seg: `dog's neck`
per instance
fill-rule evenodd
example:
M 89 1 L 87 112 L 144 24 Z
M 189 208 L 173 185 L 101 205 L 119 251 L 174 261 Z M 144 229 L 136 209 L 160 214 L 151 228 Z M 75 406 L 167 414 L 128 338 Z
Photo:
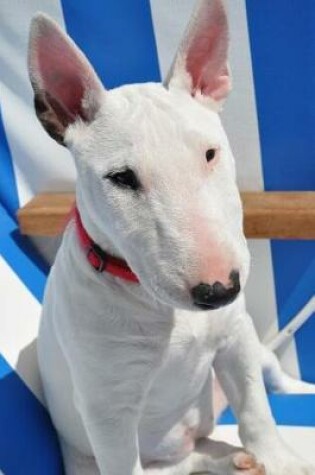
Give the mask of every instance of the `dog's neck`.
M 100 274 L 93 269 L 87 261 L 86 256 L 86 251 L 82 249 L 77 233 L 75 223 L 73 218 L 69 239 L 66 239 L 69 245 L 68 249 L 73 253 L 74 261 L 79 265 L 81 264 L 78 262 L 84 255 L 84 267 L 89 267 L 89 274 L 92 279 L 96 279 L 103 282 L 105 286 L 107 281 L 109 284 L 114 277 L 116 285 L 120 286 L 123 293 L 124 292 L 135 294 L 137 300 L 148 306 L 152 307 L 154 311 L 158 310 L 158 313 L 170 315 L 168 314 L 174 310 L 172 308 L 165 304 L 152 298 L 147 292 L 141 284 L 137 284 L 124 279 L 118 279 L 114 276 L 105 272 Z M 96 223 L 99 218 L 96 214 L 94 217 L 92 212 L 87 212 L 80 202 L 80 195 L 77 194 L 77 201 L 82 222 L 83 225 L 89 235 L 97 245 L 101 247 L 105 252 L 114 257 L 125 260 L 123 255 L 109 237 L 102 231 L 100 231 L 99 227 Z M 76 246 L 72 246 L 73 239 L 76 243 Z
M 93 240 L 84 227 L 78 208 L 74 207 L 74 218 L 77 236 L 82 247 L 86 254 L 86 257 L 91 266 L 99 273 L 107 272 L 130 282 L 139 283 L 138 277 L 134 274 L 125 259 L 118 258 L 108 253 Z
M 102 231 L 100 231 L 99 227 L 94 223 L 97 222 L 98 216 L 94 216 L 86 212 L 80 207 L 79 211 L 82 223 L 84 228 L 93 241 L 105 252 L 109 255 L 120 259 L 124 260 L 124 257 L 118 249 L 117 247 L 107 235 Z
M 155 321 L 154 325 L 165 324 L 167 328 L 172 327 L 173 323 L 174 308 L 152 297 L 142 285 L 118 278 L 113 275 L 106 272 L 100 274 L 94 270 L 87 261 L 86 254 L 79 241 L 74 220 L 72 219 L 66 229 L 63 238 L 60 250 L 57 257 L 57 265 L 61 265 L 63 269 L 71 269 L 71 273 L 80 276 L 84 276 L 85 285 L 90 289 L 92 295 L 102 295 L 102 298 L 110 305 L 124 308 L 128 308 L 128 313 L 132 312 L 136 320 L 151 325 Z M 107 241 L 105 240 L 101 243 L 106 246 Z M 107 251 L 111 248 L 108 245 Z M 115 253 L 115 246 L 112 248 Z

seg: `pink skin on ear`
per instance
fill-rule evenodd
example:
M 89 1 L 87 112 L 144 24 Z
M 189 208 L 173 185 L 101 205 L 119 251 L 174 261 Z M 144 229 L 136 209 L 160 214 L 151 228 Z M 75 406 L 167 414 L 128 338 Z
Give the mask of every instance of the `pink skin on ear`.
M 174 69 L 173 77 L 183 74 L 183 65 L 185 68 L 185 72 L 189 74 L 191 80 L 190 91 L 193 96 L 198 92 L 205 96 L 209 96 L 219 102 L 227 96 L 231 88 L 231 80 L 227 64 L 228 46 L 228 25 L 225 10 L 221 0 L 203 0 L 199 4 L 188 27 L 177 58 Z
M 54 21 L 44 15 L 40 14 L 33 19 L 31 28 L 29 48 L 29 70 L 32 84 L 35 94 L 35 102 L 37 115 L 50 135 L 62 143 L 65 129 L 78 118 L 88 122 L 93 120 L 98 109 L 103 88 L 93 69 L 84 55 Z
M 82 74 L 82 65 L 75 56 L 64 47 L 64 43 L 59 36 L 56 31 L 49 31 L 49 35 L 40 37 L 37 42 L 37 57 L 38 71 L 42 80 L 42 88 L 49 93 L 49 95 L 55 98 L 68 116 L 70 121 L 74 121 L 76 116 L 86 119 L 84 111 L 82 107 L 82 100 L 84 96 L 84 90 Z

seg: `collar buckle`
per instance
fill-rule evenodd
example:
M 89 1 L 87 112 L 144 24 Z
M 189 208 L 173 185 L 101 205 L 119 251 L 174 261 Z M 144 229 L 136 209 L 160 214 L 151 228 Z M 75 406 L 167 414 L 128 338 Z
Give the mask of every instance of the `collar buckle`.
M 93 243 L 88 247 L 87 254 L 87 258 L 89 262 L 90 262 L 92 266 L 98 273 L 102 273 L 104 271 L 107 261 L 107 255 L 97 244 Z

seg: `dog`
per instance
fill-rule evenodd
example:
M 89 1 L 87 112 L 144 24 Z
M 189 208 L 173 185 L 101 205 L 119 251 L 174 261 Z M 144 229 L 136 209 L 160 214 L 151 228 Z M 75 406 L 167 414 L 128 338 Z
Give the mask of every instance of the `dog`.
M 49 135 L 72 152 L 77 170 L 76 209 L 67 227 L 46 287 L 38 345 L 39 364 L 48 408 L 59 435 L 67 475 L 186 475 L 203 472 L 219 475 L 315 475 L 315 469 L 301 459 L 281 440 L 268 404 L 262 373 L 264 353 L 246 309 L 243 291 L 248 276 L 250 259 L 243 231 L 242 205 L 236 183 L 234 159 L 219 116 L 222 105 L 232 86 L 228 63 L 228 24 L 222 0 L 202 0 L 197 6 L 165 84 L 150 83 L 123 86 L 109 91 L 104 88 L 85 56 L 55 22 L 41 13 L 32 20 L 29 47 L 29 73 L 34 92 L 36 114 Z M 215 420 L 213 409 L 214 371 L 237 417 L 243 449 L 210 440 Z M 281 372 L 272 358 L 271 366 L 281 383 Z

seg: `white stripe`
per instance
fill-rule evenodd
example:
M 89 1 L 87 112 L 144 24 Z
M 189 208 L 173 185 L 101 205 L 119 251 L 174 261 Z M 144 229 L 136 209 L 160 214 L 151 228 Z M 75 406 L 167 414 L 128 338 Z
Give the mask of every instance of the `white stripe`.
M 248 282 L 245 289 L 247 308 L 255 323 L 256 328 L 261 339 L 265 340 L 267 335 L 275 335 L 278 331 L 278 324 L 275 295 L 273 283 L 273 271 L 272 264 L 269 241 L 265 240 L 248 240 L 248 243 L 251 255 L 251 270 Z
M 12 156 L 20 203 L 22 206 L 35 193 L 42 191 L 53 191 L 73 189 L 75 177 L 74 166 L 70 157 L 69 152 L 49 138 L 36 119 L 33 107 L 33 95 L 28 77 L 26 65 L 27 59 L 27 47 L 29 27 L 32 16 L 39 10 L 43 11 L 52 16 L 64 27 L 64 23 L 61 5 L 59 0 L 29 0 L 25 2 L 14 0 L 3 0 L 1 4 L 1 12 L 2 22 L 0 32 L 1 84 L 0 93 L 1 107 L 5 131 Z
M 238 181 L 239 185 L 242 190 L 263 190 L 263 180 L 260 149 L 258 126 L 250 48 L 246 14 L 246 8 L 244 0 L 227 0 L 226 2 L 230 28 L 230 35 L 231 39 L 230 48 L 230 62 L 233 80 L 233 91 L 226 104 L 222 117 L 235 156 L 238 173 Z
M 41 308 L 41 306 L 2 257 L 0 255 L 0 284 L 0 298 L 1 306 L 0 325 L 1 329 L 0 334 L 0 352 L 13 369 L 14 368 L 26 384 L 39 399 L 42 400 L 42 396 L 36 352 L 35 339 L 37 338 Z
M 174 58 L 185 28 L 192 12 L 195 1 L 193 0 L 150 0 L 153 24 L 157 47 L 160 69 L 162 78 L 165 78 Z

